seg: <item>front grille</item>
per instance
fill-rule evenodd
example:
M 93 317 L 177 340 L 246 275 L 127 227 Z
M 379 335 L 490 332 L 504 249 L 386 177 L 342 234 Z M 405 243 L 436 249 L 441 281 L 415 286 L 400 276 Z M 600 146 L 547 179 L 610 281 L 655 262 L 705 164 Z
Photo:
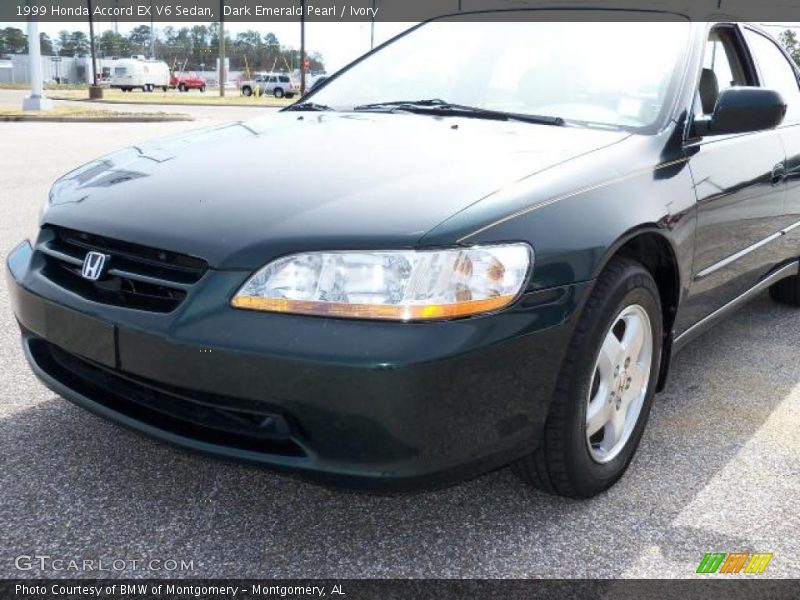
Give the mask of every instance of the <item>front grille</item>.
M 53 377 L 71 389 L 114 411 L 167 432 L 207 443 L 277 455 L 299 457 L 307 455 L 292 438 L 295 427 L 285 415 L 258 402 L 186 390 L 157 383 L 100 365 L 76 356 L 40 338 L 31 337 L 28 342 L 30 351 L 37 364 Z
M 183 301 L 192 285 L 199 281 L 208 269 L 208 265 L 203 259 L 64 228 L 49 226 L 44 230 L 36 249 L 45 257 L 44 276 L 58 285 L 95 302 L 155 312 L 172 312 Z M 81 276 L 83 260 L 89 251 L 96 251 L 110 256 L 106 275 L 97 281 L 90 281 Z

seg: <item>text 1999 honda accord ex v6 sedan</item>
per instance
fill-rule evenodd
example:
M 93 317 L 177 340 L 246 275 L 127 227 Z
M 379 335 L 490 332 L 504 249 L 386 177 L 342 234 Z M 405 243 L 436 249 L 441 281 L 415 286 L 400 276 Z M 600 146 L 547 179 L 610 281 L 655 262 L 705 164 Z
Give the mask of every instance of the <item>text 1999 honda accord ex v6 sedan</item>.
M 166 441 L 220 456 L 249 460 L 332 481 L 387 489 L 439 485 L 514 462 L 521 477 L 549 492 L 580 497 L 596 495 L 620 478 L 633 456 L 674 351 L 753 295 L 768 288 L 777 301 L 800 306 L 800 90 L 797 69 L 775 41 L 756 28 L 736 23 L 692 23 L 678 18 L 652 22 L 471 22 L 453 17 L 426 22 L 339 72 L 299 102 L 278 114 L 130 148 L 91 162 L 56 181 L 45 203 L 37 232 L 8 257 L 9 286 L 27 357 L 35 373 L 54 391 L 99 415 Z M 436 59 L 442 46 L 451 49 L 445 64 Z

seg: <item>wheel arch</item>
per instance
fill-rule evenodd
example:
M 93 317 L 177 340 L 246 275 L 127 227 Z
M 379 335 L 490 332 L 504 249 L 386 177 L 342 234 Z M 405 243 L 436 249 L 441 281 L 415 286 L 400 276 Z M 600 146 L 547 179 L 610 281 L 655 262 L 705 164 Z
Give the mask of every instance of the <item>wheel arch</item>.
M 596 265 L 592 275 L 595 280 L 615 256 L 622 256 L 637 261 L 650 272 L 658 288 L 662 307 L 663 325 L 662 356 L 657 387 L 657 391 L 663 390 L 668 374 L 672 351 L 673 329 L 681 299 L 681 273 L 676 249 L 666 230 L 655 224 L 646 224 L 631 230 L 616 240 Z

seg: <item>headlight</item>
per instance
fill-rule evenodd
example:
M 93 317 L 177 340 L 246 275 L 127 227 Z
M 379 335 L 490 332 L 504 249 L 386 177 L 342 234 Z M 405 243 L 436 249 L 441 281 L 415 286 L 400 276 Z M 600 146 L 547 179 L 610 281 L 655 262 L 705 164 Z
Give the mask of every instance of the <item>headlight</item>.
M 272 262 L 252 276 L 232 299 L 232 305 L 238 308 L 277 312 L 364 319 L 419 320 L 455 318 L 498 310 L 509 305 L 519 296 L 533 262 L 533 251 L 527 243 L 438 250 L 316 252 L 291 255 Z

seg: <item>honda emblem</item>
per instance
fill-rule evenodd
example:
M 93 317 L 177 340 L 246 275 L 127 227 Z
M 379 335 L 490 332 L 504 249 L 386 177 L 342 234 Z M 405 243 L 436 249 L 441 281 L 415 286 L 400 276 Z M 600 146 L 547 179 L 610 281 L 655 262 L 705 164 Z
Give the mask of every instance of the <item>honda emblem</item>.
M 82 277 L 91 281 L 96 281 L 104 275 L 106 262 L 108 258 L 108 255 L 93 251 L 91 251 L 86 256 L 84 260 L 81 272 Z

